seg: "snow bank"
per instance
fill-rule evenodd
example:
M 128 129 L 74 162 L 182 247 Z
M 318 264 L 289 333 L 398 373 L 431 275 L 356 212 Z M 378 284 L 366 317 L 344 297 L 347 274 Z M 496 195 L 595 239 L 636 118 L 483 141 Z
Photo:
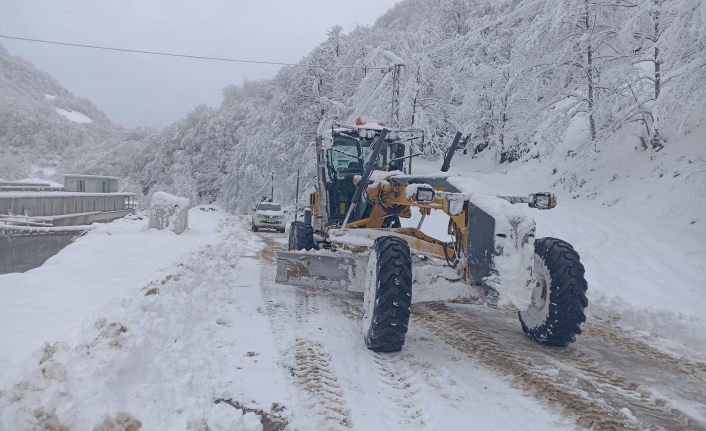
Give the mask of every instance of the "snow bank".
M 24 363 L 16 368 L 0 367 L 0 429 L 46 429 L 47 419 L 76 431 L 90 431 L 98 426 L 140 422 L 143 430 L 202 430 L 263 431 L 258 411 L 288 400 L 267 316 L 262 313 L 262 302 L 258 282 L 259 268 L 255 259 L 241 259 L 240 254 L 253 255 L 259 247 L 251 247 L 245 221 L 234 231 L 232 218 L 207 206 L 191 209 L 193 229 L 181 236 L 159 231 L 141 231 L 145 220 L 131 220 L 100 235 L 91 233 L 60 253 L 62 264 L 16 275 L 17 284 L 0 292 L 11 300 L 9 306 L 0 303 L 0 355 L 5 356 L 16 348 L 12 341 L 31 339 L 33 353 L 15 354 Z M 20 302 L 22 286 L 31 285 L 35 277 L 37 296 Z M 122 259 L 118 265 L 96 252 L 117 249 Z M 72 320 L 72 330 L 55 331 L 59 315 Z M 81 263 L 84 274 L 71 278 L 72 262 Z M 8 309 L 18 308 L 19 301 L 26 310 L 19 310 L 4 321 Z M 92 239 L 96 247 L 79 251 L 75 246 L 84 245 Z M 36 273 L 49 269 L 38 278 Z M 105 274 L 105 280 L 94 275 Z
M 21 365 L 33 351 L 41 346 L 45 340 L 54 340 L 70 336 L 94 310 L 114 297 L 121 297 L 125 291 L 146 284 L 168 264 L 182 255 L 204 245 L 218 241 L 218 233 L 214 230 L 225 215 L 222 211 L 202 211 L 195 207 L 191 212 L 192 227 L 189 231 L 181 235 L 155 230 L 146 231 L 147 221 L 143 215 L 135 215 L 106 224 L 94 224 L 94 229 L 49 259 L 40 267 L 27 272 L 0 275 L 0 382 L 6 387 L 9 378 L 17 376 L 16 366 Z
M 153 194 L 150 205 L 149 226 L 150 229 L 154 228 L 160 230 L 167 229 L 179 234 L 188 229 L 188 213 L 189 199 L 182 197 L 178 197 L 165 192 L 157 192 Z

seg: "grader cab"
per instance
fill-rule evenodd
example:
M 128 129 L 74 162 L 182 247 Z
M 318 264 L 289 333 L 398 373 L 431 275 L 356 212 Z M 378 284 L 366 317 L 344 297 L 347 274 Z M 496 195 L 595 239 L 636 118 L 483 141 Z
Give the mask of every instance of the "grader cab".
M 556 197 L 550 193 L 538 193 L 527 196 L 501 197 L 482 192 L 483 186 L 472 180 L 442 172 L 434 175 L 411 175 L 411 160 L 413 155 L 398 134 L 378 125 L 359 124 L 356 128 L 333 129 L 330 139 L 317 138 L 318 187 L 310 196 L 311 216 L 290 226 L 288 251 L 278 253 L 277 282 L 300 286 L 364 291 L 363 336 L 368 349 L 378 352 L 398 352 L 404 344 L 410 317 L 413 288 L 413 265 L 421 259 L 452 268 L 460 280 L 475 286 L 495 301 L 499 298 L 517 308 L 523 331 L 531 338 L 543 344 L 564 347 L 575 340 L 585 319 L 584 310 L 587 305 L 584 269 L 570 244 L 555 238 L 535 238 L 535 221 L 519 203 L 538 209 L 550 209 L 556 205 Z M 448 216 L 450 241 L 444 241 L 427 235 L 420 230 L 425 217 L 434 210 L 443 212 Z M 400 218 L 409 218 L 413 207 L 418 209 L 422 217 L 417 227 L 401 228 Z M 442 171 L 446 171 L 460 138 L 458 133 L 444 161 Z

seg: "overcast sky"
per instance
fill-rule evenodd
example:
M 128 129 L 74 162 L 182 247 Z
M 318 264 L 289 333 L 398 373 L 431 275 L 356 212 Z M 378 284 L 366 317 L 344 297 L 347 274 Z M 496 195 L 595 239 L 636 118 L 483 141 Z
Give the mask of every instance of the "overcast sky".
M 12 36 L 100 46 L 216 57 L 295 63 L 326 38 L 326 30 L 336 24 L 342 25 L 346 33 L 357 25 L 371 25 L 398 0 L 203 0 L 132 0 L 110 1 L 80 0 L 0 0 L 0 35 Z M 222 99 L 222 88 L 229 84 L 239 84 L 245 79 L 271 78 L 281 66 L 257 65 L 162 57 L 41 44 L 0 38 L 0 42 L 13 55 L 21 57 L 50 74 L 75 95 L 90 99 L 116 123 L 126 126 L 145 126 L 164 127 L 180 119 L 199 104 L 218 106 Z

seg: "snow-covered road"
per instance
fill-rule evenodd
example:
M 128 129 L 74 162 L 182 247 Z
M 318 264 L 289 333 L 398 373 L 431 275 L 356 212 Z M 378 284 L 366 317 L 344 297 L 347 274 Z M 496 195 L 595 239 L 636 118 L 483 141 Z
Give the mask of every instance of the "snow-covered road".
M 280 364 L 287 371 L 294 402 L 292 421 L 293 429 L 320 429 L 461 430 L 473 427 L 480 429 L 512 429 L 524 424 L 531 424 L 524 429 L 548 430 L 573 428 L 571 422 L 514 388 L 506 378 L 491 374 L 475 360 L 468 361 L 466 355 L 446 344 L 436 341 L 437 337 L 418 327 L 414 316 L 404 351 L 400 355 L 374 354 L 366 349 L 360 328 L 362 316 L 362 297 L 359 293 L 337 292 L 274 285 L 275 262 L 272 249 L 285 246 L 282 237 L 261 236 L 264 242 L 260 284 L 275 338 L 280 351 Z
M 337 415 L 325 410 L 320 412 L 320 428 L 339 429 L 355 424 L 355 429 L 469 429 L 515 429 L 524 424 L 524 429 L 567 429 L 576 426 L 597 429 L 617 429 L 646 426 L 662 427 L 666 429 L 697 429 L 706 425 L 706 362 L 673 356 L 598 323 L 586 324 L 586 334 L 568 349 L 550 349 L 532 342 L 520 331 L 516 314 L 462 301 L 458 303 L 427 302 L 414 305 L 407 343 L 401 355 L 374 354 L 365 350 L 360 331 L 362 297 L 357 294 L 300 289 L 272 284 L 275 262 L 265 259 L 261 281 L 274 331 L 280 338 L 279 347 L 294 346 L 295 359 L 287 365 L 295 376 L 294 387 L 304 375 L 304 392 L 310 406 L 325 405 L 347 414 Z M 316 360 L 316 371 L 327 370 L 317 384 L 311 387 L 309 364 Z M 273 238 L 265 236 L 266 251 L 278 245 Z M 556 418 L 557 412 L 576 420 L 575 424 Z M 300 353 L 307 359 L 303 364 L 296 360 Z
M 0 378 L 0 430 L 50 429 L 93 430 L 97 424 L 142 423 L 142 430 L 307 430 L 314 429 L 355 430 L 464 430 L 468 429 L 521 430 L 611 429 L 648 428 L 673 430 L 706 428 L 706 362 L 698 352 L 672 349 L 657 340 L 616 330 L 602 320 L 590 318 L 577 342 L 566 349 L 549 349 L 526 339 L 513 312 L 486 308 L 472 300 L 416 302 L 405 349 L 398 355 L 374 354 L 366 349 L 361 334 L 362 298 L 359 293 L 297 288 L 274 283 L 276 249 L 287 247 L 284 234 L 250 233 L 248 218 L 221 216 L 193 229 L 215 226 L 214 233 L 202 232 L 204 245 L 176 259 L 147 282 L 123 290 L 121 297 L 99 306 L 81 325 L 81 331 L 31 333 L 37 351 L 16 374 Z M 0 339 L 4 357 L 8 338 Z M 71 259 L 68 247 L 60 257 Z M 32 277 L 32 271 L 13 277 Z M 51 308 L 46 306 L 47 319 L 51 319 Z

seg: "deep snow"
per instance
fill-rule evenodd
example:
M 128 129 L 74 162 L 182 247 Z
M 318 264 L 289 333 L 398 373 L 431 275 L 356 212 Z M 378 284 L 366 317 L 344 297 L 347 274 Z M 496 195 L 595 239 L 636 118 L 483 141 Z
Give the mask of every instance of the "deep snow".
M 222 212 L 205 212 L 195 209 L 190 212 L 195 219 L 191 230 L 182 235 L 176 235 L 170 232 L 146 229 L 145 216 L 135 216 L 106 224 L 95 224 L 93 229 L 47 261 L 43 266 L 24 273 L 0 275 L 0 337 L 2 349 L 0 356 L 0 381 L 5 382 L 17 373 L 17 365 L 23 365 L 27 357 L 43 343 L 74 332 L 91 317 L 99 306 L 124 298 L 126 291 L 142 286 L 160 275 L 175 259 L 204 245 L 218 240 L 214 227 L 223 216 Z

